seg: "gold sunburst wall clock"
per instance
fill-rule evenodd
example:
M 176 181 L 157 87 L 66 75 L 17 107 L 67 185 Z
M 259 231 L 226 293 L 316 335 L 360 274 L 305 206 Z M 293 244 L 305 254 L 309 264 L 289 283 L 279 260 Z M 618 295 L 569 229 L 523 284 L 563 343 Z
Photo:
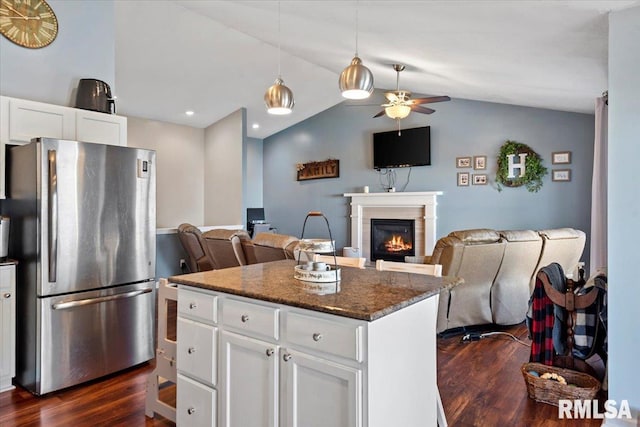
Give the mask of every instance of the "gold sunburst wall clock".
M 28 48 L 35 49 L 44 47 L 52 43 L 55 39 L 58 33 L 58 22 L 54 12 L 48 3 L 44 0 L 0 0 L 0 33 L 9 40 L 18 45 Z

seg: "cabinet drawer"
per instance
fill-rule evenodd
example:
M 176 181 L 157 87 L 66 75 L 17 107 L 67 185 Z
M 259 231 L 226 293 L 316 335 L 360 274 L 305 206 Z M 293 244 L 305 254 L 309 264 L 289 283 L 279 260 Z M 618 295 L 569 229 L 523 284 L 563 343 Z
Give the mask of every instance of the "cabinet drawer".
M 362 362 L 362 336 L 363 330 L 362 326 L 317 318 L 297 313 L 288 313 L 286 331 L 288 343 L 296 344 L 314 350 L 347 358 Z
M 279 338 L 279 309 L 251 303 L 225 298 L 222 302 L 222 321 L 224 325 L 240 330 L 248 334 L 261 336 L 276 340 Z
M 216 386 L 217 372 L 216 368 L 217 362 L 217 331 L 215 327 L 179 317 L 177 318 L 177 367 L 178 371 L 213 386 Z
M 204 321 L 210 323 L 217 323 L 217 303 L 218 297 L 214 295 L 197 292 L 181 288 L 178 288 L 178 314 L 192 319 Z
M 177 379 L 176 421 L 176 425 L 181 426 L 202 426 L 211 427 L 216 425 L 216 391 L 191 379 L 178 374 Z

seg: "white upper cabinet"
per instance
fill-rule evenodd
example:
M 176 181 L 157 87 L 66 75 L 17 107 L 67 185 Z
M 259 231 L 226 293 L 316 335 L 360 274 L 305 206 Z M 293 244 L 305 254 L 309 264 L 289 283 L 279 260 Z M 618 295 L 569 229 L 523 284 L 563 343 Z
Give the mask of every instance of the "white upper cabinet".
M 75 139 L 80 141 L 125 146 L 127 145 L 127 121 L 126 117 L 84 110 L 76 110 L 75 111 L 76 132 Z
M 29 143 L 33 137 L 47 137 L 59 139 L 74 139 L 75 133 L 74 125 L 75 121 L 74 114 L 74 110 L 70 108 L 37 102 L 15 99 L 10 99 L 8 111 L 9 115 L 8 120 L 8 137 L 4 139 L 6 143 Z
M 127 146 L 127 121 L 126 117 L 50 104 L 15 98 L 0 96 L 0 198 L 5 198 L 5 144 L 19 145 L 29 143 L 32 138 L 44 137 L 123 146 Z

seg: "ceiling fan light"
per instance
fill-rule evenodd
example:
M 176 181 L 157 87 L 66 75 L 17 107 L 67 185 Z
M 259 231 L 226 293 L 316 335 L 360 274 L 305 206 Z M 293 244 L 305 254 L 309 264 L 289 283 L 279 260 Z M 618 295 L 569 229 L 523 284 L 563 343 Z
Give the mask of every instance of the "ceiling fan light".
M 409 115 L 411 111 L 411 107 L 406 105 L 393 105 L 385 108 L 385 114 L 389 117 L 393 119 L 404 119 Z
M 268 88 L 264 96 L 264 100 L 269 114 L 280 115 L 285 115 L 291 113 L 295 103 L 292 91 L 286 86 L 281 78 L 277 78 L 274 84 Z
M 363 65 L 361 59 L 356 55 L 352 60 L 350 65 L 343 70 L 339 78 L 339 87 L 344 98 L 351 99 L 364 99 L 369 97 L 373 91 L 374 85 L 373 75 L 369 69 Z

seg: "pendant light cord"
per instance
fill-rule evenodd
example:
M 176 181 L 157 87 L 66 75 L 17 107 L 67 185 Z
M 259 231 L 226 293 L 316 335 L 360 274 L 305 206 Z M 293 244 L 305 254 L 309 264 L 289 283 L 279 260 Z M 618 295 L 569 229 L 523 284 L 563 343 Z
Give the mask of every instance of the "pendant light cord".
M 281 2 L 279 0 L 278 2 L 278 78 L 282 79 L 281 78 L 281 15 L 280 6 Z
M 358 9 L 359 11 L 358 4 L 358 0 L 356 0 L 355 20 L 356 33 L 355 36 L 355 47 L 356 45 L 355 53 L 356 58 L 358 55 L 358 36 L 359 22 Z

